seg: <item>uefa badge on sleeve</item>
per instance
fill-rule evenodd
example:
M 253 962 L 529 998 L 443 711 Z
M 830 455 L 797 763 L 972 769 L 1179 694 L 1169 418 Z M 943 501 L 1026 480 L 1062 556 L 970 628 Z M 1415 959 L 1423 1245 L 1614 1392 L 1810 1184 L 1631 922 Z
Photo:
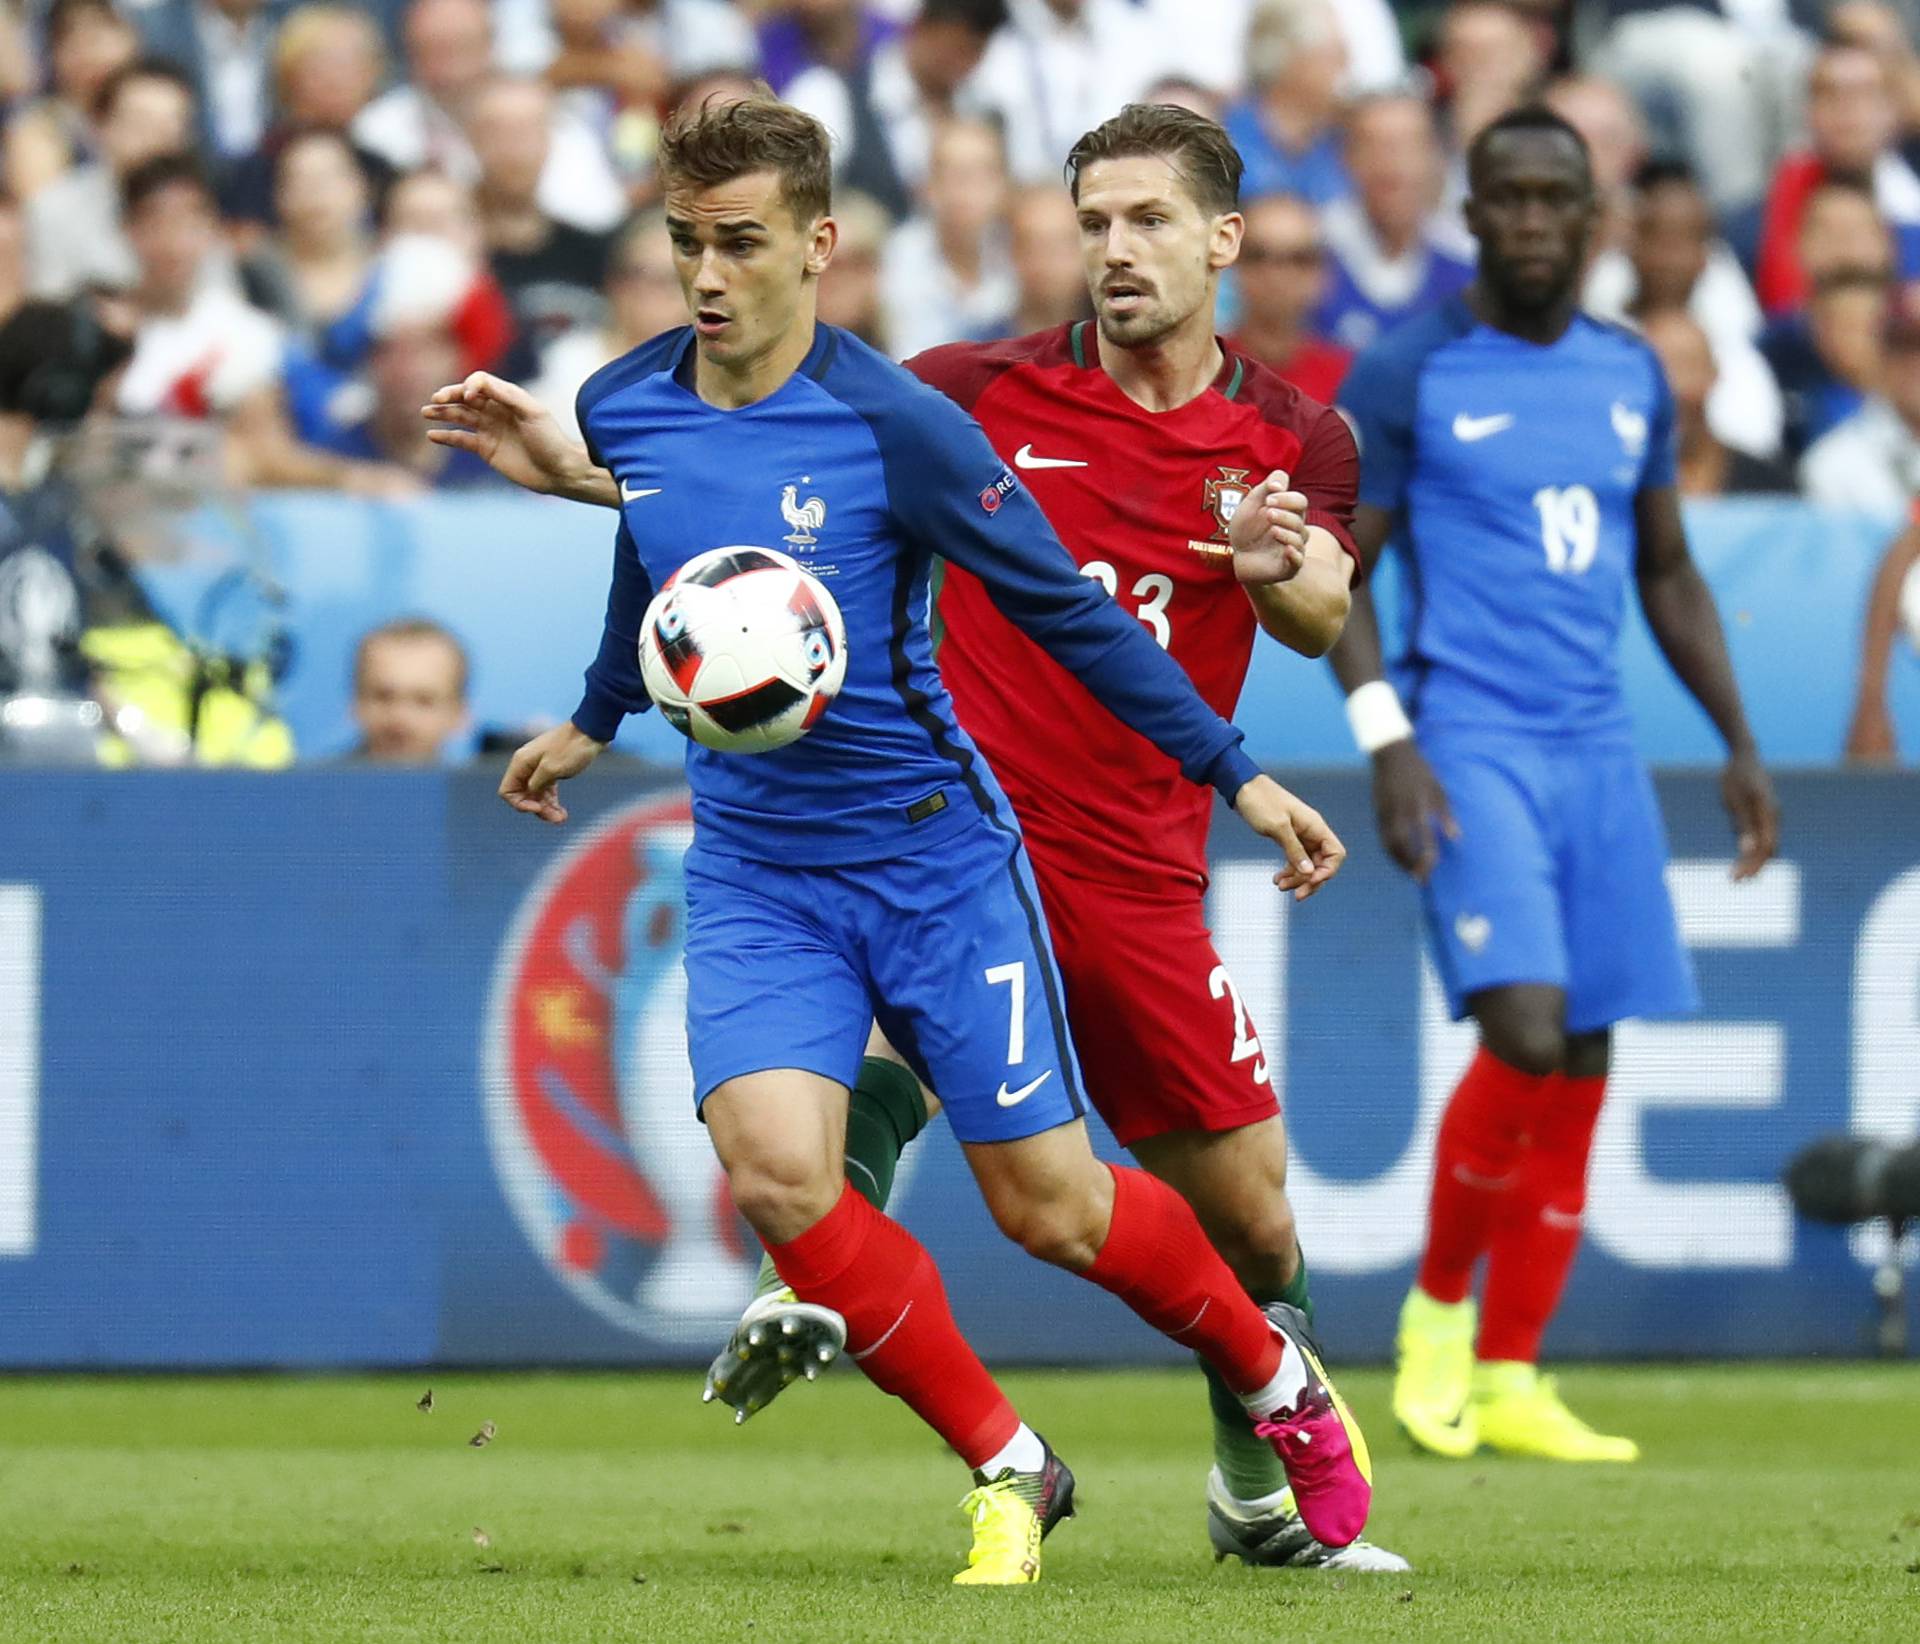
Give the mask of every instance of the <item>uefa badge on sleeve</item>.
M 1005 499 L 1013 493 L 1017 483 L 1011 471 L 1003 467 L 996 480 L 980 492 L 978 500 L 983 511 L 990 516 L 997 513 Z

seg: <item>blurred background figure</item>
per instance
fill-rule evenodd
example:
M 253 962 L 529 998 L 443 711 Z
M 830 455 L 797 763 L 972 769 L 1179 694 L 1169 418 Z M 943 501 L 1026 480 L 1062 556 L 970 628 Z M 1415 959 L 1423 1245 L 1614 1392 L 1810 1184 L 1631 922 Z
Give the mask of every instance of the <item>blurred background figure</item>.
M 1244 160 L 1243 201 L 1278 192 L 1299 196 L 1318 206 L 1346 197 L 1351 187 L 1345 164 L 1339 118 L 1347 71 L 1347 50 L 1330 0 L 1257 0 L 1248 29 L 1246 52 L 1247 96 L 1227 110 L 1223 123 Z
M 315 128 L 280 146 L 273 175 L 273 214 L 278 226 L 245 267 L 248 293 L 310 350 L 325 354 L 327 332 L 363 298 L 374 255 L 370 189 L 347 139 L 338 132 Z
M 1655 127 L 1653 147 L 1660 156 L 1684 159 L 1695 169 L 1718 213 L 1750 207 L 1764 192 L 1769 167 L 1797 125 L 1805 67 L 1820 20 L 1820 5 L 1807 0 L 1587 0 L 1574 10 L 1589 66 L 1627 89 Z
M 199 114 L 199 145 L 220 171 L 254 151 L 266 133 L 271 109 L 275 33 L 293 0 L 154 0 L 135 11 L 147 53 L 176 64 L 190 80 Z
M 1017 293 L 1012 311 L 990 334 L 1018 337 L 1092 316 L 1078 223 L 1071 195 L 1058 185 L 1035 185 L 1015 191 L 1008 212 L 1010 259 Z
M 431 164 L 462 180 L 474 181 L 480 170 L 468 133 L 473 101 L 494 76 L 492 21 L 485 0 L 412 0 L 403 23 L 408 77 L 369 104 L 354 121 L 354 139 L 400 171 Z M 574 114 L 554 110 L 549 152 L 538 183 L 539 207 L 558 222 L 602 234 L 617 226 L 627 211 L 627 196 L 609 155 L 593 130 Z
M 1317 220 L 1306 200 L 1281 193 L 1250 202 L 1245 208 L 1246 226 L 1238 261 L 1234 266 L 1239 302 L 1239 324 L 1231 339 L 1233 345 L 1322 403 L 1331 404 L 1350 364 L 1352 353 L 1315 332 L 1312 322 L 1321 305 L 1327 283 L 1326 258 Z
M 96 156 L 46 183 L 28 202 L 29 259 L 33 294 L 59 301 L 90 285 L 125 290 L 138 278 L 133 253 L 122 228 L 122 189 L 126 179 L 141 164 L 157 156 L 183 152 L 192 142 L 195 114 L 192 89 L 178 69 L 156 60 L 139 60 L 110 73 L 95 98 L 88 142 Z
M 446 759 L 450 747 L 468 728 L 469 660 L 457 636 L 440 624 L 424 617 L 401 617 L 369 631 L 359 641 L 354 654 L 352 712 L 360 740 L 347 756 L 349 761 L 391 765 L 435 765 Z
M 1880 314 L 1895 283 L 1895 240 L 1866 187 L 1829 181 L 1810 194 L 1801 218 L 1799 254 L 1811 285 L 1807 302 L 1768 321 L 1758 343 L 1782 393 L 1785 413 L 1784 440 L 1788 453 L 1796 454 L 1859 406 L 1878 381 Z
M 998 325 L 1015 305 L 1017 294 L 1007 248 L 1006 210 L 1008 187 L 1005 154 L 998 129 L 987 120 L 966 118 L 949 121 L 935 134 L 923 211 L 896 230 L 887 243 L 880 273 L 888 339 L 897 358 L 907 358 L 927 348 Z
M 138 34 L 109 0 L 55 0 L 46 10 L 42 29 L 49 77 L 44 90 L 13 112 L 0 143 L 6 186 L 15 197 L 23 200 L 94 155 L 92 120 L 97 99 L 109 76 L 132 61 L 138 49 Z
M 854 190 L 835 194 L 835 213 L 841 232 L 832 261 L 818 283 L 817 312 L 821 322 L 843 327 L 882 352 L 891 352 L 881 285 L 882 257 L 892 225 L 885 210 L 875 200 Z M 678 312 L 671 324 L 685 323 L 685 308 L 669 262 L 672 297 Z
M 962 97 L 967 105 L 996 117 L 1005 136 L 1007 169 L 1022 184 L 1057 181 L 1069 149 L 1079 136 L 1137 97 L 1164 72 L 1165 40 L 1150 16 L 1126 0 L 1007 0 L 1008 21 L 992 38 Z
M 852 66 L 821 61 L 801 70 L 786 88 L 786 99 L 820 119 L 832 135 L 836 186 L 854 189 L 879 203 L 895 221 L 907 216 L 926 183 L 933 128 L 956 112 L 957 95 L 979 65 L 989 40 L 1006 21 L 1006 0 L 926 0 L 902 31 L 885 39 Z
M 1463 165 L 1465 151 L 1481 130 L 1501 114 L 1534 96 L 1547 70 L 1553 33 L 1525 8 L 1502 0 L 1453 0 L 1441 17 L 1432 64 L 1443 103 L 1449 146 L 1457 165 Z
M 894 12 L 856 0 L 788 0 L 783 4 L 758 8 L 763 14 L 757 30 L 761 73 L 776 94 L 783 97 L 802 73 L 818 66 L 856 77 L 865 75 L 877 51 L 900 31 L 900 21 Z
M 1809 146 L 1780 160 L 1764 203 L 1755 258 L 1755 290 L 1769 315 L 1787 311 L 1805 302 L 1812 281 L 1801 257 L 1800 223 L 1810 194 L 1823 183 L 1839 181 L 1867 189 L 1895 237 L 1897 268 L 1902 279 L 1920 275 L 1920 177 L 1898 152 L 1895 107 L 1883 62 L 1871 50 L 1837 43 L 1820 51 L 1808 81 L 1807 124 Z
M 380 88 L 386 72 L 384 44 L 377 27 L 365 13 L 345 5 L 310 4 L 290 12 L 278 32 L 274 56 L 274 106 L 272 118 L 258 146 L 229 169 L 220 187 L 225 214 L 239 226 L 270 225 L 275 221 L 275 177 L 282 151 L 296 138 L 317 130 L 341 135 L 370 190 L 377 193 L 389 184 L 395 172 L 385 159 L 352 141 L 352 122 Z
M 1920 645 L 1920 524 L 1910 520 L 1888 547 L 1876 569 L 1867 599 L 1856 693 L 1843 751 L 1845 759 L 1852 764 L 1891 765 L 1899 759 L 1896 727 L 1889 699 L 1889 672 L 1895 652 L 1903 640 L 1909 648 Z
M 1718 239 L 1712 211 L 1689 171 L 1682 163 L 1655 161 L 1642 172 L 1633 195 L 1633 212 L 1626 252 L 1602 252 L 1590 270 L 1584 306 L 1602 317 L 1640 321 L 1671 310 L 1689 314 L 1707 336 L 1714 355 L 1713 385 L 1705 407 L 1715 438 L 1754 458 L 1771 458 L 1781 450 L 1784 415 L 1780 392 L 1755 342 L 1763 321 L 1752 290 L 1730 249 Z
M 656 207 L 640 213 L 616 239 L 607 267 L 603 323 L 575 328 L 550 341 L 540 354 L 540 373 L 528 386 L 574 438 L 579 436 L 574 401 L 580 387 L 594 371 L 662 332 L 685 325 L 689 318 L 672 257 L 663 210 Z M 824 319 L 829 285 L 843 261 L 863 208 L 856 195 L 835 202 L 843 234 L 828 275 L 821 282 L 820 299 Z M 885 232 L 874 235 L 874 255 Z
M 1910 290 L 1901 293 L 1885 310 L 1881 330 L 1882 353 L 1879 389 L 1856 411 L 1819 438 L 1808 449 L 1800 465 L 1801 489 L 1807 500 L 1831 509 L 1873 514 L 1891 521 L 1907 517 L 1920 490 L 1920 297 Z
M 225 284 L 204 277 L 219 248 L 217 210 L 212 185 L 196 161 L 183 156 L 159 156 L 136 169 L 125 184 L 124 211 L 139 274 L 130 296 L 135 322 L 133 356 L 118 384 L 115 407 L 126 416 L 210 423 L 223 435 L 228 479 L 238 485 L 340 489 L 378 495 L 408 495 L 418 489 L 408 475 L 384 465 L 342 460 L 295 439 L 279 387 L 285 338 L 278 325 Z
M 1642 319 L 1639 326 L 1660 360 L 1673 396 L 1679 489 L 1684 496 L 1712 496 L 1753 493 L 1790 493 L 1796 488 L 1793 466 L 1776 458 L 1757 458 L 1726 444 L 1713 427 L 1710 411 L 1716 390 L 1717 361 L 1706 330 L 1683 308 L 1671 306 L 1653 311 Z
M 1632 183 L 1648 159 L 1647 132 L 1638 108 L 1619 86 L 1598 76 L 1577 74 L 1560 77 L 1546 88 L 1541 101 L 1575 127 L 1587 144 L 1596 187 L 1604 215 L 1594 244 L 1598 253 L 1624 245 L 1630 223 Z
M 610 237 L 557 219 L 542 204 L 541 182 L 552 160 L 556 127 L 553 93 L 539 79 L 500 77 L 481 86 L 467 104 L 467 127 L 479 168 L 475 192 L 483 244 L 491 272 L 510 302 L 526 360 L 567 329 L 598 324 Z
M 1322 215 L 1323 234 L 1331 256 L 1329 285 L 1315 324 L 1322 334 L 1350 350 L 1362 350 L 1396 325 L 1459 292 L 1472 277 L 1473 261 L 1461 224 L 1442 220 L 1437 211 L 1443 179 L 1442 156 L 1431 109 L 1417 95 L 1398 93 L 1364 99 L 1347 115 L 1344 158 L 1355 189 L 1351 197 L 1328 204 Z

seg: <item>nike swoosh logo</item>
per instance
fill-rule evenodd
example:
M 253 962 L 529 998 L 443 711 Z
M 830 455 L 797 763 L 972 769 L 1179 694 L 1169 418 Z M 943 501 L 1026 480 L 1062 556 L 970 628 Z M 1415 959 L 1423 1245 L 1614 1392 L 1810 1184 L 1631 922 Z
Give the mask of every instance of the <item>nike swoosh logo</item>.
M 634 487 L 630 482 L 622 480 L 620 490 L 620 494 L 623 501 L 637 500 L 660 493 L 664 489 L 659 487 L 647 488 Z
M 1463 412 L 1456 415 L 1452 425 L 1452 430 L 1456 438 L 1464 443 L 1476 442 L 1503 431 L 1514 424 L 1514 415 L 1505 413 L 1479 417 L 1475 417 Z
M 1082 460 L 1034 456 L 1032 446 L 1029 442 L 1017 451 L 1014 460 L 1017 467 L 1024 469 L 1051 469 L 1089 466 L 1087 462 Z
M 1017 1105 L 1025 1100 L 1051 1076 L 1052 1069 L 1049 1069 L 1027 1084 L 1014 1091 L 1009 1091 L 1003 1079 L 996 1094 L 996 1100 L 999 1106 L 1007 1108 Z

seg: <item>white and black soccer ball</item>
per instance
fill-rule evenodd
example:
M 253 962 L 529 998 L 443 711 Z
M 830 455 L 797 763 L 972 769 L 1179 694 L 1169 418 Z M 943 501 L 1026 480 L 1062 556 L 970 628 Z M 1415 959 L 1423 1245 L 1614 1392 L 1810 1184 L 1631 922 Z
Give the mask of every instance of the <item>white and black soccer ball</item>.
M 846 635 L 841 612 L 826 586 L 788 555 L 753 545 L 711 549 L 689 559 L 659 590 L 645 614 L 638 647 L 647 691 L 669 723 L 702 746 L 725 752 L 760 753 L 791 744 L 818 722 L 841 687 L 846 671 Z

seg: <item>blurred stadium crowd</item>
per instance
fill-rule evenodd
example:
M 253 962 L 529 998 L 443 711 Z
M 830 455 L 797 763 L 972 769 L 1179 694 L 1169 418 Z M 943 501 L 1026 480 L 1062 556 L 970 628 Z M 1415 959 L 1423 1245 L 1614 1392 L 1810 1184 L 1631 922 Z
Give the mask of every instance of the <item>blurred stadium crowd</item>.
M 108 388 L 121 425 L 171 432 L 167 461 L 229 488 L 310 487 L 393 499 L 498 483 L 477 459 L 426 443 L 416 409 L 433 387 L 480 367 L 525 380 L 569 424 L 574 389 L 597 366 L 684 317 L 660 217 L 653 155 L 661 120 L 677 105 L 767 82 L 834 132 L 842 245 L 821 287 L 821 313 L 901 358 L 944 340 L 1018 334 L 1087 313 L 1076 225 L 1059 167 L 1072 139 L 1129 100 L 1177 100 L 1223 119 L 1246 159 L 1246 241 L 1225 301 L 1235 343 L 1321 399 L 1333 397 L 1354 350 L 1469 281 L 1473 250 L 1459 219 L 1465 145 L 1503 109 L 1542 96 L 1589 137 L 1607 211 L 1586 294 L 1593 311 L 1640 325 L 1666 364 L 1678 403 L 1682 490 L 1690 494 L 1779 493 L 1904 519 L 1920 466 L 1920 0 L 757 0 L 319 0 L 16 0 L 0 9 L 0 320 L 0 390 L 21 338 L 74 324 L 75 302 L 131 351 Z M 464 672 L 456 642 L 411 623 L 362 650 L 359 686 L 404 652 L 454 701 Z M 449 732 L 433 711 L 409 737 L 361 719 L 371 757 L 429 760 Z M 32 428 L 0 417 L 0 482 L 19 492 Z

